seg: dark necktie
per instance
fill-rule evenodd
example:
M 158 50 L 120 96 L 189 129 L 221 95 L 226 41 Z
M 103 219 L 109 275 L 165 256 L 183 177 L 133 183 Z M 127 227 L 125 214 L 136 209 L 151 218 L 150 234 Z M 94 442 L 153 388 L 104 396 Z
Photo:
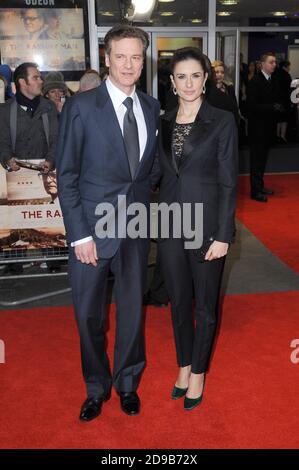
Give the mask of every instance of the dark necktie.
M 123 128 L 123 135 L 131 173 L 132 179 L 134 176 L 139 163 L 140 152 L 139 145 L 138 130 L 137 123 L 133 111 L 133 100 L 131 97 L 127 97 L 123 103 L 126 106 L 127 110 L 124 117 Z

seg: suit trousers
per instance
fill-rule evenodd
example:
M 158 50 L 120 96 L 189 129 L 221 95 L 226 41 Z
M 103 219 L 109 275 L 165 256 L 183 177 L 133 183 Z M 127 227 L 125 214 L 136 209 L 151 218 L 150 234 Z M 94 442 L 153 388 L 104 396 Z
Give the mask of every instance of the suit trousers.
M 250 142 L 250 174 L 251 192 L 253 196 L 261 192 L 264 186 L 264 179 L 263 179 L 268 157 L 270 145 L 267 142 L 261 141 L 258 139 L 251 139 Z
M 148 250 L 144 240 L 126 238 L 121 241 L 118 251 L 111 259 L 101 259 L 99 251 L 99 259 L 96 267 L 82 263 L 75 258 L 74 249 L 70 249 L 69 270 L 76 319 L 80 336 L 81 358 L 83 376 L 86 384 L 88 397 L 101 397 L 110 391 L 112 384 L 118 392 L 131 392 L 137 389 L 145 363 L 145 357 L 142 302 L 146 284 Z M 106 350 L 106 339 L 107 285 L 109 270 L 113 273 L 115 279 L 116 327 L 113 374 L 111 374 L 108 356 Z
M 193 250 L 185 250 L 183 239 L 171 239 L 160 242 L 160 250 L 164 277 L 171 304 L 172 319 L 176 349 L 178 367 L 191 366 L 191 371 L 198 374 L 206 372 L 209 364 L 217 326 L 219 297 L 220 288 L 225 258 L 200 263 L 194 254 Z M 195 301 L 194 318 L 193 316 L 193 285 L 194 287 Z

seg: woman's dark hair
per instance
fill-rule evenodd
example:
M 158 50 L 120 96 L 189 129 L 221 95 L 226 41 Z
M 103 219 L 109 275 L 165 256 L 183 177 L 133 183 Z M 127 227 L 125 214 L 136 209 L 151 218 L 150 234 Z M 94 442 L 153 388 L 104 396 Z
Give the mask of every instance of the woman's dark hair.
M 206 75 L 207 72 L 210 77 L 211 73 L 211 64 L 207 56 L 201 52 L 200 48 L 192 47 L 186 47 L 177 49 L 172 59 L 170 66 L 171 74 L 173 74 L 175 66 L 180 62 L 192 59 L 200 63 L 203 70 Z
M 108 56 L 111 51 L 111 40 L 120 40 L 126 38 L 136 38 L 141 40 L 143 47 L 144 57 L 149 44 L 148 34 L 140 28 L 132 26 L 125 24 L 119 24 L 110 29 L 105 36 L 104 41 L 105 51 Z

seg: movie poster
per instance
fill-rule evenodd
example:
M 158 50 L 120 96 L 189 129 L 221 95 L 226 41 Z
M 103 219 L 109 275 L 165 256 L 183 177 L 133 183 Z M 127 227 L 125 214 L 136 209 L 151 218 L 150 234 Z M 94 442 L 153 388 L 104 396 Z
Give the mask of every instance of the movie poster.
M 87 52 L 84 31 L 84 13 L 83 8 L 10 8 L 2 8 L 2 0 L 0 6 L 0 40 L 1 62 L 9 65 L 14 70 L 21 62 L 33 62 L 37 63 L 41 71 L 80 71 L 87 69 L 86 58 Z M 9 4 L 28 5 L 28 1 L 20 0 L 17 2 L 13 1 Z M 56 5 L 66 3 L 56 0 Z M 39 5 L 44 2 L 34 2 Z M 55 5 L 55 1 L 50 3 Z
M 57 188 L 56 173 L 52 171 L 46 174 L 38 170 L 43 160 L 23 160 L 24 167 L 15 172 L 7 172 L 0 166 L 0 254 L 14 250 L 22 250 L 22 256 L 25 250 L 35 249 L 66 248 L 65 231 L 60 204 L 57 195 Z

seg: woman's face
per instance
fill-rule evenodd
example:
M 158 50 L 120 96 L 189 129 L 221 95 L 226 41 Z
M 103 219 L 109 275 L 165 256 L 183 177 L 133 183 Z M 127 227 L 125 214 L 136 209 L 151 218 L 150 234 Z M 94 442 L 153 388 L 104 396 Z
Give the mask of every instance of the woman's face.
M 218 66 L 214 68 L 215 78 L 217 83 L 222 83 L 224 79 L 224 67 L 222 66 Z
M 173 75 L 170 76 L 172 84 L 176 89 L 179 97 L 186 101 L 192 102 L 201 97 L 203 91 L 203 87 L 209 74 L 205 74 L 200 62 L 194 59 L 188 59 L 177 63 L 174 69 Z
M 47 97 L 52 101 L 55 102 L 59 102 L 61 101 L 61 97 L 64 96 L 64 92 L 60 89 L 52 89 L 47 93 Z

